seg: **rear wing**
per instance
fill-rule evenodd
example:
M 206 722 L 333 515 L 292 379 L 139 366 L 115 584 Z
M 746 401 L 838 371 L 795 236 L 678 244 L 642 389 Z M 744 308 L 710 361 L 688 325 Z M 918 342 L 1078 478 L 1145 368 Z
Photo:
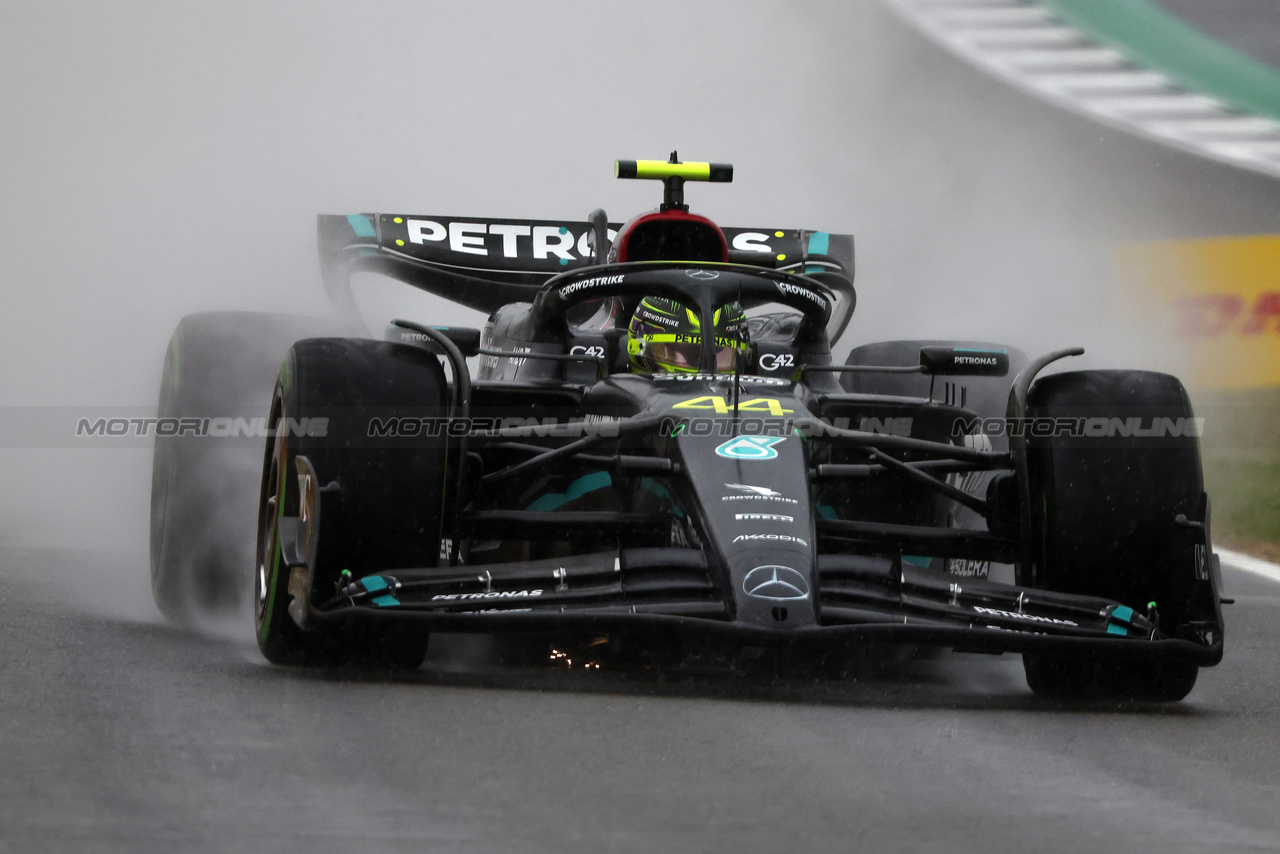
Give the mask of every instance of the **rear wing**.
M 486 314 L 512 302 L 531 302 L 545 281 L 560 273 L 595 265 L 591 243 L 591 222 L 573 221 L 466 218 L 374 213 L 318 216 L 318 241 L 323 281 L 328 295 L 340 312 L 358 317 L 350 289 L 350 277 L 361 271 L 386 275 Z M 833 292 L 853 294 L 854 245 L 852 236 L 805 230 L 723 228 L 733 261 L 805 274 L 834 285 Z M 852 308 L 850 304 L 843 318 L 831 336 L 833 340 L 842 332 Z M 613 240 L 621 224 L 608 225 L 608 239 Z

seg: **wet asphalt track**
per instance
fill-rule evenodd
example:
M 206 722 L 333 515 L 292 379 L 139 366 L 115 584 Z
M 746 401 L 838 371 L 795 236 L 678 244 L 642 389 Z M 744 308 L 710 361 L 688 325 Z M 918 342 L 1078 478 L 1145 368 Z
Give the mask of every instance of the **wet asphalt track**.
M 719 674 L 657 676 L 641 670 L 575 671 L 497 666 L 462 645 L 441 645 L 421 671 L 392 681 L 270 668 L 258 655 L 246 623 L 201 636 L 165 626 L 150 604 L 145 558 L 7 548 L 0 558 L 0 851 L 635 852 L 808 851 L 1276 851 L 1280 840 L 1280 585 L 1228 569 L 1227 656 L 1181 704 L 1159 707 L 1108 704 L 1058 705 L 1037 700 L 1026 689 L 1017 657 L 950 656 L 835 680 Z M 1150 187 L 1191 186 L 1210 198 L 1174 223 L 1179 234 L 1269 229 L 1276 212 L 1271 185 L 1173 153 L 1149 156 L 1113 145 L 1104 151 L 1110 170 L 1144 177 Z M 958 68 L 921 41 L 903 67 L 924 68 L 920 79 L 952 81 L 961 95 L 975 88 L 992 127 L 1013 127 L 1020 115 L 1084 159 L 1115 137 Z M 1103 211 L 1124 202 L 1094 182 L 1080 191 Z
M 261 661 L 244 625 L 206 636 L 176 631 L 151 612 L 140 584 L 120 586 L 94 602 L 76 598 L 76 578 L 123 569 L 86 552 L 10 550 L 0 554 L 7 582 L 0 607 L 0 851 L 532 851 L 1100 851 L 1275 851 L 1280 839 L 1280 585 L 1230 569 L 1227 660 L 1206 672 L 1187 701 L 1171 706 L 1058 705 L 1037 700 L 1026 689 L 1017 657 L 953 656 L 838 680 L 705 674 L 660 678 L 642 670 L 571 671 L 500 666 L 455 646 L 449 658 L 435 652 L 421 671 L 391 681 L 274 668 Z

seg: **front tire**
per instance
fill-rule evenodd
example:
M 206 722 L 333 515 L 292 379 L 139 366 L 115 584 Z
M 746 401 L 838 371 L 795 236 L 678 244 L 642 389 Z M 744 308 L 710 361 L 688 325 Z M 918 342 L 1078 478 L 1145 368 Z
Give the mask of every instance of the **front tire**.
M 1028 416 L 1087 426 L 1084 435 L 1031 438 L 1028 443 L 1028 461 L 1035 535 L 1034 562 L 1023 570 L 1023 583 L 1061 592 L 1104 597 L 1141 611 L 1155 610 L 1163 635 L 1203 643 L 1222 630 L 1209 571 L 1211 560 L 1207 513 L 1193 413 L 1187 394 L 1176 377 L 1152 372 L 1111 370 L 1060 373 L 1038 380 L 1029 393 Z M 1175 661 L 1066 660 L 1054 655 L 1026 654 L 1023 663 L 1031 690 L 1049 696 L 1108 696 L 1155 701 L 1181 700 L 1194 687 L 1197 666 Z M 1193 525 L 1174 521 L 1180 514 Z
M 1199 669 L 1196 665 L 1177 661 L 1113 661 L 1031 653 L 1023 653 L 1023 666 L 1028 685 L 1035 694 L 1049 698 L 1065 700 L 1112 699 L 1146 702 L 1177 702 L 1186 697 L 1195 685 Z
M 435 566 L 438 561 L 447 470 L 443 438 L 371 438 L 370 419 L 435 418 L 446 415 L 446 384 L 439 360 L 419 348 L 387 342 L 331 338 L 300 341 L 288 351 L 270 408 L 275 432 L 266 447 L 259 511 L 257 559 L 254 582 L 255 629 L 260 650 L 272 664 L 313 666 L 343 663 L 411 670 L 421 665 L 427 650 L 427 634 L 403 629 L 344 625 L 327 632 L 299 626 L 289 613 L 289 573 L 281 562 L 278 519 L 299 513 L 297 456 L 308 457 L 322 486 L 319 537 L 311 588 L 305 592 L 304 606 L 333 597 L 340 574 L 347 569 L 354 578 L 397 567 Z

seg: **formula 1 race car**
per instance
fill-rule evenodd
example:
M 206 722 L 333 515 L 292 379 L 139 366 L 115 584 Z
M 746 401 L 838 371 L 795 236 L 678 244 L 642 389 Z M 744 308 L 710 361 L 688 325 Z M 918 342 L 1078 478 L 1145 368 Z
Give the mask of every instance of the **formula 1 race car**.
M 349 331 L 355 324 L 244 314 L 188 316 L 169 344 L 160 417 L 207 416 L 249 385 L 266 398 L 265 362 L 280 366 L 267 412 L 254 563 L 208 520 L 227 517 L 234 485 L 211 470 L 228 462 L 195 436 L 157 438 L 152 539 L 153 588 L 161 609 L 178 620 L 235 588 L 250 565 L 258 646 L 274 664 L 315 665 L 352 661 L 411 668 L 422 664 L 429 632 L 544 633 L 695 638 L 731 646 L 825 650 L 872 641 L 1022 655 L 1029 685 L 1037 694 L 1178 700 L 1192 690 L 1199 667 L 1218 663 L 1223 647 L 1220 583 L 1199 459 L 1199 424 L 1178 379 L 1154 372 L 1094 370 L 1038 375 L 1052 362 L 1084 351 L 1057 351 L 1029 361 L 1016 349 L 977 342 L 899 341 L 862 344 L 836 365 L 831 348 L 855 310 L 853 237 L 816 231 L 720 227 L 683 204 L 686 181 L 731 181 L 729 165 L 670 161 L 618 161 L 617 176 L 663 181 L 662 207 L 618 225 L 597 209 L 586 221 L 539 221 L 375 214 L 318 217 L 325 289 L 344 318 L 357 317 L 349 283 L 355 273 L 377 272 L 490 315 L 483 331 L 396 319 L 380 341 Z

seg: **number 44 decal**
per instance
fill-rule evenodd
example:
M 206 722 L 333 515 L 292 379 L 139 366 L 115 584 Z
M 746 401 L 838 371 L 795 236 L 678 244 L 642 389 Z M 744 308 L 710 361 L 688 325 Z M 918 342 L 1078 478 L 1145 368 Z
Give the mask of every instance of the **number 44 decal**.
M 757 397 L 740 399 L 738 407 L 739 412 L 760 413 L 766 413 L 773 416 L 781 416 L 791 413 L 795 410 L 783 408 L 779 400 L 772 398 Z M 731 404 L 722 396 L 701 396 L 673 404 L 673 409 L 713 410 L 718 414 L 728 414 L 731 410 Z

